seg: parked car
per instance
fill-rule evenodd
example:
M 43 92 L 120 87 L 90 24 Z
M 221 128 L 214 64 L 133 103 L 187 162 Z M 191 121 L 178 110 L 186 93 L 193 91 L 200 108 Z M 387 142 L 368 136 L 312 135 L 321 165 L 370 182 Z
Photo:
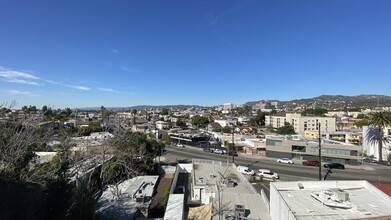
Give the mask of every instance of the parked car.
M 319 166 L 319 161 L 313 160 L 305 160 L 307 161 L 303 161 L 302 164 L 308 166 Z
M 223 154 L 223 150 L 221 149 L 215 149 L 214 152 L 216 154 Z
M 322 165 L 326 168 L 333 169 L 345 169 L 345 166 L 343 164 L 337 163 L 328 163 L 330 164 L 326 164 Z
M 178 144 L 175 146 L 179 147 L 183 147 L 181 148 L 185 147 L 183 144 Z
M 387 161 L 377 161 L 376 163 L 381 165 L 390 166 L 391 166 L 391 162 Z
M 271 170 L 264 169 L 260 169 L 259 168 L 258 173 L 257 175 L 263 177 L 263 178 L 267 178 L 274 179 L 272 178 L 279 179 L 279 175 L 276 173 L 269 171 Z
M 294 164 L 295 163 L 291 160 L 287 158 L 281 158 L 283 159 L 278 159 L 277 162 L 280 163 L 290 164 Z
M 237 171 L 243 174 L 250 175 L 251 175 L 251 176 L 255 174 L 255 172 L 251 169 L 245 166 L 237 166 Z
M 370 163 L 376 163 L 377 161 L 373 159 L 368 158 L 364 158 L 363 161 L 363 162 Z

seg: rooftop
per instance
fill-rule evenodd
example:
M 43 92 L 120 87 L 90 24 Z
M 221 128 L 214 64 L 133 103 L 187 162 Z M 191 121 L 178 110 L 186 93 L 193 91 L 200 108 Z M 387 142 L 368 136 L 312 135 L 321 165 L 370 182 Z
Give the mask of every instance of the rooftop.
M 139 176 L 122 182 L 116 186 L 110 184 L 107 189 L 103 193 L 97 204 L 97 212 L 102 213 L 104 216 L 113 217 L 115 216 L 115 219 L 127 219 L 131 216 L 135 215 L 137 209 L 144 204 L 149 204 L 152 198 L 153 192 L 157 181 L 159 176 Z
M 254 188 L 244 176 L 236 171 L 236 166 L 218 161 L 199 160 L 193 159 L 194 179 L 194 186 L 199 187 L 205 186 L 205 192 L 214 193 L 221 196 L 213 200 L 219 204 L 214 204 L 214 208 L 220 206 L 222 216 L 234 215 L 235 207 L 239 205 L 245 208 L 245 217 L 252 219 L 269 219 L 268 210 L 268 205 L 261 196 Z M 217 219 L 219 214 L 215 213 L 213 219 Z M 219 210 L 217 208 L 213 211 Z M 236 184 L 229 184 L 234 183 Z
M 276 214 L 277 212 L 282 213 L 282 206 L 285 206 L 287 211 L 297 219 L 303 220 L 310 219 L 355 219 L 391 216 L 391 198 L 386 195 L 366 181 L 324 181 L 320 182 L 316 181 L 303 181 L 301 182 L 277 182 L 271 183 L 271 196 L 270 194 L 271 213 L 273 220 L 277 215 L 281 218 L 283 214 Z M 333 189 L 340 189 L 347 193 L 352 208 L 338 208 L 328 206 L 311 196 L 311 193 L 324 190 L 331 190 Z

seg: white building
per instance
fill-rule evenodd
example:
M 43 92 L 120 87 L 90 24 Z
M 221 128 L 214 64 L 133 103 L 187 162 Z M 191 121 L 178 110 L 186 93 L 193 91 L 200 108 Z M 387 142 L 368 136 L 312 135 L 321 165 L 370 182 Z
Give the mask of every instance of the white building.
M 362 139 L 363 148 L 364 152 L 368 155 L 374 155 L 377 160 L 379 160 L 378 156 L 379 154 L 378 150 L 379 140 L 379 130 L 376 128 L 372 128 L 364 125 L 363 130 Z M 391 142 L 383 140 L 382 156 L 383 158 L 381 159 L 386 160 L 389 153 L 390 155 L 391 153 Z M 383 134 L 384 138 L 386 138 L 391 139 L 391 128 L 384 128 L 383 130 Z
M 232 119 L 228 119 L 224 120 L 214 120 L 214 122 L 219 124 L 223 127 L 229 126 L 227 127 L 232 127 L 237 125 L 237 121 Z
M 270 126 L 276 128 L 283 127 L 287 122 L 294 127 L 295 132 L 301 135 L 305 135 L 305 131 L 318 131 L 318 124 L 321 123 L 321 133 L 332 132 L 336 131 L 336 119 L 332 117 L 316 117 L 302 116 L 296 113 L 278 113 L 277 115 L 267 116 L 265 118 L 265 122 L 266 126 Z
M 224 103 L 223 106 L 223 110 L 231 110 L 235 108 L 235 104 L 231 103 Z
M 156 121 L 156 122 L 155 124 L 157 129 L 162 130 L 167 129 L 169 128 L 169 124 L 168 122 L 160 121 Z
M 391 198 L 371 184 L 366 181 L 301 181 L 297 182 L 272 182 L 270 185 L 270 215 L 273 220 L 278 220 L 282 219 L 291 220 L 295 219 L 299 220 L 356 219 L 390 219 L 391 215 Z

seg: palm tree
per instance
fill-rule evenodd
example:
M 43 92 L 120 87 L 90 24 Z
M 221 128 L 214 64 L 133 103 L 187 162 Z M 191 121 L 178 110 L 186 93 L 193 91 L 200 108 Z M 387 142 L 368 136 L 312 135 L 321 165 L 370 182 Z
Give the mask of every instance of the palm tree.
M 382 155 L 383 141 L 383 128 L 386 127 L 391 126 L 391 116 L 390 112 L 376 112 L 369 115 L 371 116 L 370 119 L 369 124 L 371 127 L 375 127 L 378 128 L 379 132 L 378 147 L 378 155 L 379 161 L 382 161 L 383 159 Z

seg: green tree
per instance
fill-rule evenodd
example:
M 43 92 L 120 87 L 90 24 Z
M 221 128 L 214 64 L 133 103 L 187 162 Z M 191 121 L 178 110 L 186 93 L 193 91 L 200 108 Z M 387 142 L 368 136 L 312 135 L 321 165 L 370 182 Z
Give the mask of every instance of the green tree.
M 249 123 L 247 123 L 251 126 L 264 126 L 265 124 L 265 118 L 267 114 L 268 113 L 263 112 L 260 110 L 258 110 L 256 116 L 250 119 Z
M 163 108 L 161 114 L 162 115 L 169 115 L 169 109 L 165 108 Z
M 183 118 L 178 118 L 176 121 L 176 126 L 181 127 L 185 127 L 186 125 L 186 123 L 181 119 Z
M 369 125 L 378 129 L 379 133 L 378 144 L 378 157 L 379 161 L 382 161 L 383 159 L 382 151 L 383 145 L 383 128 L 386 127 L 391 126 L 391 116 L 390 112 L 377 112 L 370 114 L 370 118 Z M 374 137 L 371 137 L 373 141 L 374 139 L 375 141 Z
M 45 133 L 31 129 L 26 129 L 17 125 L 8 123 L 0 123 L 0 162 L 3 166 L 0 170 L 0 196 L 1 200 L 0 211 L 0 219 L 65 219 L 71 206 L 74 186 L 70 183 L 66 172 L 69 167 L 67 150 L 60 151 L 51 162 L 40 164 L 35 164 L 33 170 L 31 166 L 34 162 L 36 156 L 33 152 L 34 147 L 46 143 L 50 138 L 53 133 L 49 129 Z
M 355 126 L 358 126 L 356 127 L 362 128 L 364 126 L 369 126 L 369 121 L 366 119 L 362 119 L 364 120 L 357 121 L 355 122 Z
M 166 143 L 168 143 L 166 144 L 170 143 L 170 137 L 168 133 L 164 133 L 162 136 L 162 140 Z
M 20 109 L 26 114 L 30 113 L 29 112 L 29 110 L 27 106 L 25 105 Z
M 104 122 L 106 118 L 107 110 L 104 106 L 101 106 L 100 109 L 102 117 L 102 122 Z
M 80 127 L 78 130 L 78 136 L 90 136 L 91 132 L 92 132 L 90 128 L 88 127 Z
M 91 132 L 101 132 L 102 130 L 102 129 L 101 125 L 97 122 L 91 122 L 88 127 L 89 129 L 90 127 Z
M 221 130 L 221 132 L 226 133 L 231 133 L 232 132 L 232 128 L 231 128 L 227 126 L 223 127 Z
M 281 134 L 287 135 L 292 134 L 296 134 L 296 133 L 293 126 L 286 122 L 284 126 L 282 127 L 277 128 L 276 133 Z
M 156 140 L 148 139 L 146 135 L 138 132 L 132 133 L 134 132 L 125 131 L 127 132 L 120 132 L 111 140 L 111 144 L 114 148 L 115 160 L 111 166 L 112 170 L 121 169 L 120 176 L 115 178 L 125 178 L 127 179 L 140 174 L 144 174 L 151 173 L 154 167 L 154 160 L 155 156 L 159 153 L 162 146 Z M 115 179 L 113 176 L 111 179 Z
M 44 105 L 41 110 L 41 111 L 44 115 L 45 113 L 48 109 L 49 108 L 45 105 Z
M 71 109 L 67 107 L 67 108 L 64 109 L 64 113 L 66 117 L 70 117 L 72 113 L 72 110 Z
M 198 126 L 204 127 L 209 124 L 209 119 L 207 117 L 199 116 L 201 115 L 196 115 L 192 117 L 192 124 Z
M 329 110 L 320 108 L 317 108 L 313 109 L 306 109 L 300 114 L 303 116 L 316 116 L 321 117 L 325 116 L 325 114 L 329 112 L 327 111 Z
M 357 119 L 366 119 L 369 117 L 365 114 L 358 114 L 357 117 Z

